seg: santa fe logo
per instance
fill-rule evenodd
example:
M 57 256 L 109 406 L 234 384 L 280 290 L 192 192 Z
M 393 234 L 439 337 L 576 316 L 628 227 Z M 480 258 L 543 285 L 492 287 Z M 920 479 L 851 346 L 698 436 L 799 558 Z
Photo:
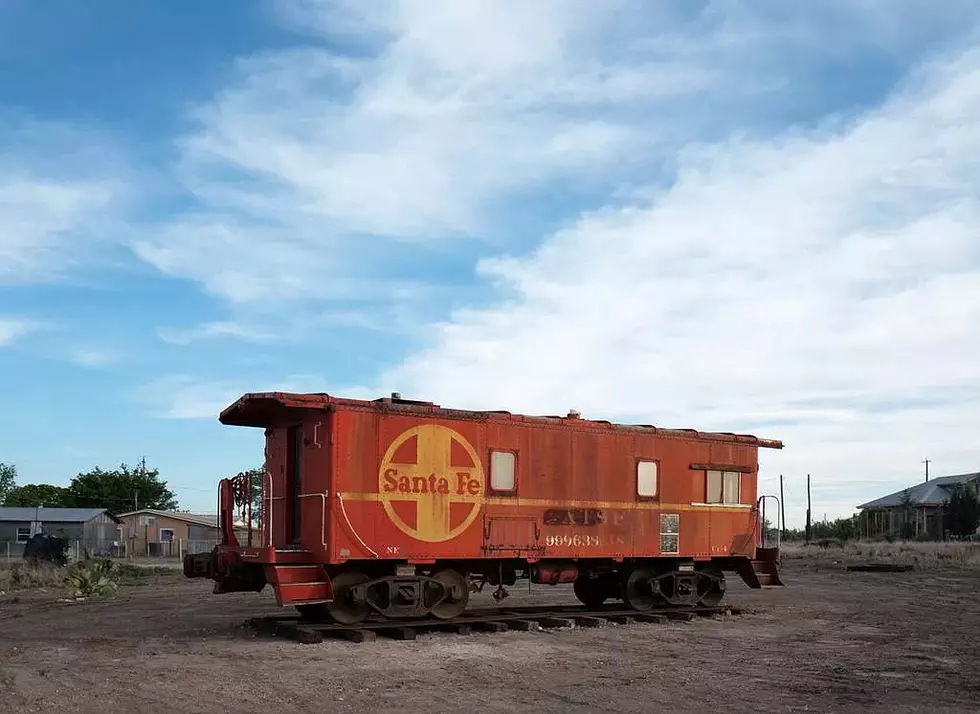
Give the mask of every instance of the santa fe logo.
M 418 540 L 428 542 L 443 542 L 454 538 L 467 529 L 478 516 L 484 501 L 484 473 L 478 454 L 465 438 L 450 428 L 439 425 L 422 425 L 403 431 L 390 445 L 382 461 L 379 474 L 379 497 L 390 520 L 404 533 Z

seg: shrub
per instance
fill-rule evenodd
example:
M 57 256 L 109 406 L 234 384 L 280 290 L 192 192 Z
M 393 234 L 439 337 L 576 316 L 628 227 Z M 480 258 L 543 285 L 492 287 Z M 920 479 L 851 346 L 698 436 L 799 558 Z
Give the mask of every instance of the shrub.
M 23 563 L 13 563 L 8 567 L 0 568 L 0 591 L 7 591 L 44 588 L 51 587 L 61 587 L 64 583 L 65 569 L 49 563 L 42 563 L 34 565 Z
M 110 559 L 79 563 L 68 575 L 66 581 L 71 591 L 71 597 L 106 597 L 115 593 L 118 586 L 114 571 L 115 567 Z
M 781 555 L 784 559 L 800 561 L 805 564 L 821 565 L 866 562 L 893 563 L 914 566 L 918 571 L 951 568 L 980 569 L 980 542 L 892 542 L 886 541 L 851 541 L 838 548 L 828 548 L 815 544 L 808 546 L 792 543 L 783 543 Z

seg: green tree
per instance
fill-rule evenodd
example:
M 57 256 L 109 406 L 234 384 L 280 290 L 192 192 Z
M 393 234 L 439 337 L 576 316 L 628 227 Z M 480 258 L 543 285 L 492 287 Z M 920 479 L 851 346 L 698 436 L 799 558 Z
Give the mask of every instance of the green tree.
M 265 472 L 265 467 L 260 467 L 248 470 L 244 472 L 250 479 L 252 486 L 252 518 L 253 524 L 257 526 L 260 522 L 260 517 L 262 505 L 262 483 Z
M 0 462 L 0 503 L 4 503 L 10 491 L 16 487 L 16 483 L 17 473 L 15 465 Z
M 944 510 L 944 526 L 952 535 L 963 537 L 975 533 L 980 522 L 980 498 L 975 490 L 964 484 L 956 484 Z
M 77 507 L 104 507 L 115 513 L 125 512 L 137 508 L 150 508 L 160 510 L 175 510 L 178 504 L 175 494 L 167 488 L 167 482 L 160 480 L 158 469 L 131 468 L 125 462 L 112 471 L 105 471 L 98 467 L 88 473 L 80 473 L 73 478 L 68 488 L 70 505 Z
M 10 506 L 23 506 L 27 507 L 41 505 L 49 507 L 60 507 L 69 506 L 71 502 L 68 489 L 48 484 L 26 484 L 26 485 L 13 488 L 7 495 L 3 505 Z

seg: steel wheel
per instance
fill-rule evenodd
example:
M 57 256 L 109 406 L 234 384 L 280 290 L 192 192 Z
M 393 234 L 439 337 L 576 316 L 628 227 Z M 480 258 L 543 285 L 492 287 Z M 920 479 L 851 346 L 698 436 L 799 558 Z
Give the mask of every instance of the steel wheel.
M 367 603 L 354 604 L 350 587 L 369 581 L 368 575 L 358 571 L 344 571 L 331 578 L 334 594 L 334 601 L 326 604 L 326 609 L 331 618 L 339 624 L 354 624 L 365 619 L 371 610 Z
M 651 609 L 657 604 L 658 598 L 653 592 L 649 581 L 656 575 L 651 569 L 644 567 L 637 567 L 629 572 L 623 581 L 622 588 L 624 601 L 627 606 L 635 610 L 642 611 Z
M 296 605 L 295 608 L 303 619 L 314 621 L 326 619 L 328 615 L 326 604 L 322 603 L 317 603 L 313 604 L 304 604 Z
M 430 613 L 434 618 L 447 620 L 457 617 L 462 614 L 468 604 L 469 588 L 465 577 L 459 572 L 453 569 L 444 569 L 435 573 L 432 578 L 443 584 L 448 589 L 445 598 L 431 606 Z M 432 588 L 433 594 L 432 600 L 438 599 L 441 595 L 436 588 Z
M 580 578 L 574 581 L 573 588 L 574 594 L 581 603 L 588 607 L 599 607 L 607 600 L 607 592 L 606 582 L 601 579 Z
M 725 577 L 723 572 L 716 567 L 710 566 L 700 571 L 709 574 L 719 579 L 717 582 L 706 578 L 699 578 L 698 585 L 699 604 L 709 607 L 717 606 L 725 596 Z

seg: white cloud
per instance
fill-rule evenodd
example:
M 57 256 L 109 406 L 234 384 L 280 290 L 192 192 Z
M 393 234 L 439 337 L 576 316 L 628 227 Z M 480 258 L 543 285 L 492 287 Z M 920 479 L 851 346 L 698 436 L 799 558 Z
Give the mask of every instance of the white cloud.
M 19 338 L 43 328 L 44 324 L 37 320 L 25 318 L 5 317 L 0 317 L 0 348 L 11 344 Z
M 161 339 L 172 344 L 185 345 L 202 340 L 226 338 L 233 338 L 250 341 L 262 342 L 276 339 L 276 335 L 270 331 L 233 321 L 225 320 L 206 323 L 190 328 L 163 328 L 158 331 Z
M 507 225 L 523 220 L 506 203 L 558 185 L 582 192 L 617 186 L 633 172 L 651 172 L 645 157 L 671 134 L 690 131 L 691 116 L 677 117 L 679 106 L 711 105 L 710 96 L 745 96 L 758 88 L 738 71 L 740 52 L 721 23 L 677 29 L 668 15 L 646 8 L 642 14 L 650 26 L 639 26 L 616 8 L 640 7 L 630 3 L 402 2 L 381 5 L 340 3 L 285 5 L 286 15 L 312 33 L 356 32 L 357 48 L 344 57 L 317 46 L 256 56 L 240 62 L 239 79 L 193 113 L 199 129 L 181 139 L 179 173 L 199 206 L 132 244 L 136 253 L 163 272 L 198 280 L 209 292 L 235 302 L 377 295 L 379 281 L 403 291 L 414 287 L 403 265 L 420 265 L 419 250 L 435 260 L 462 238 L 490 245 L 508 244 Z
M 790 507 L 797 522 L 802 515 L 800 479 L 811 471 L 822 493 L 815 512 L 837 514 L 914 476 L 923 457 L 933 458 L 933 474 L 980 468 L 980 448 L 973 436 L 972 418 L 980 405 L 980 175 L 980 51 L 931 64 L 909 80 L 888 103 L 847 126 L 787 133 L 767 141 L 732 141 L 682 152 L 676 182 L 643 203 L 591 213 L 547 240 L 532 256 L 483 260 L 479 272 L 497 282 L 503 296 L 498 307 L 460 312 L 431 331 L 438 335 L 426 349 L 383 377 L 379 389 L 460 406 L 562 413 L 572 406 L 593 417 L 634 419 L 666 425 L 728 430 L 751 429 L 788 442 L 785 452 L 761 454 L 769 488 L 780 470 L 792 479 Z
M 233 379 L 222 379 L 208 380 L 188 375 L 169 375 L 160 377 L 141 386 L 133 395 L 136 400 L 149 410 L 151 416 L 170 419 L 216 419 L 223 410 L 245 393 L 266 392 L 330 392 L 328 386 L 322 376 L 298 374 L 268 381 L 260 379 L 245 380 Z M 364 390 L 355 390 L 355 398 L 368 396 Z
M 492 251 L 511 254 L 480 261 L 478 276 L 498 289 L 498 304 L 461 311 L 423 332 L 430 346 L 377 380 L 378 389 L 343 390 L 346 395 L 376 396 L 393 390 L 453 406 L 554 413 L 577 407 L 587 415 L 711 429 L 756 431 L 787 440 L 786 452 L 762 454 L 766 487 L 781 470 L 790 478 L 789 513 L 799 522 L 804 473 L 814 473 L 815 514 L 837 514 L 907 478 L 927 455 L 938 473 L 979 467 L 969 422 L 978 402 L 978 212 L 978 58 L 974 52 L 938 62 L 899 87 L 886 105 L 869 111 L 862 91 L 845 92 L 830 83 L 875 79 L 865 59 L 893 67 L 921 58 L 927 49 L 961 41 L 980 14 L 976 4 L 875 1 L 824 3 L 806 13 L 732 2 L 659 4 L 620 2 L 392 2 L 282 3 L 282 14 L 316 40 L 351 49 L 344 57 L 320 45 L 257 56 L 240 63 L 238 80 L 196 111 L 197 130 L 180 141 L 180 176 L 199 205 L 133 245 L 138 255 L 166 273 L 192 279 L 243 310 L 287 300 L 340 299 L 350 304 L 416 300 L 426 261 Z M 243 391 L 236 384 L 179 380 L 149 385 L 150 400 L 170 416 L 211 418 Z M 566 225 L 529 252 L 526 238 L 541 222 L 522 218 L 542 212 L 557 214 Z M 289 381 L 297 390 L 313 392 L 322 381 Z M 582 214 L 581 196 L 608 207 Z M 821 107 L 839 112 L 814 129 Z M 207 324 L 183 336 L 214 334 Z M 805 124 L 787 130 L 786 115 Z
M 68 356 L 69 361 L 79 366 L 88 368 L 97 369 L 105 368 L 117 364 L 121 361 L 122 357 L 118 351 L 106 347 L 84 346 L 79 346 L 72 349 Z
M 0 278 L 0 285 L 43 282 L 61 278 L 80 262 L 94 258 L 93 249 L 100 249 L 116 240 L 113 222 L 125 194 L 119 162 L 105 142 L 95 136 L 72 128 L 28 121 L 0 122 Z

